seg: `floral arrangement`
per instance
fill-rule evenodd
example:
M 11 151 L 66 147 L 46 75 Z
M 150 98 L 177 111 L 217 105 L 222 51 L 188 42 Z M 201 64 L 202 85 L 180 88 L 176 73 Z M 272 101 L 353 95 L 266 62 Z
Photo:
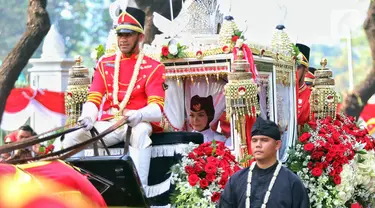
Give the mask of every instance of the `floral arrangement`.
M 183 45 L 182 45 L 179 43 L 174 39 L 172 39 L 168 44 L 163 46 L 161 50 L 161 58 L 162 60 L 166 59 L 179 58 L 183 58 L 187 55 L 185 55 L 185 51 L 187 48 L 187 46 Z
M 96 61 L 100 59 L 105 53 L 105 49 L 103 45 L 101 44 L 97 46 L 94 51 L 93 50 L 90 56 L 92 59 Z
M 236 43 L 239 38 L 240 40 L 241 36 L 243 39 L 242 34 L 243 32 L 239 30 L 234 31 L 234 34 L 232 36 L 232 40 L 231 38 L 232 42 L 232 43 Z
M 302 54 L 299 49 L 295 44 L 291 43 L 292 52 L 291 50 L 290 53 L 291 53 L 293 58 L 296 62 L 297 65 L 300 65 L 301 63 L 302 58 Z
M 356 124 L 353 117 L 348 117 L 343 114 L 337 114 L 335 120 L 330 117 L 309 122 L 303 129 L 303 133 L 298 139 L 295 150 L 292 150 L 288 163 L 288 167 L 299 175 L 305 185 L 310 191 L 309 196 L 312 207 L 324 207 L 326 208 L 347 207 L 357 202 L 363 206 L 373 205 L 373 200 L 375 196 L 375 151 L 375 140 L 368 133 L 366 129 L 360 129 Z
M 52 143 L 48 143 L 47 146 L 41 145 L 39 148 L 39 152 L 38 154 L 40 155 L 52 153 L 55 147 Z
M 239 166 L 231 152 L 225 145 L 223 142 L 218 142 L 214 141 L 204 143 L 193 149 L 189 150 L 189 153 L 183 157 L 181 163 L 172 166 L 172 183 L 176 185 L 175 192 L 172 196 L 172 205 L 175 207 L 182 207 L 186 208 L 193 207 L 197 207 L 214 208 L 218 202 L 221 194 L 230 176 L 240 169 Z

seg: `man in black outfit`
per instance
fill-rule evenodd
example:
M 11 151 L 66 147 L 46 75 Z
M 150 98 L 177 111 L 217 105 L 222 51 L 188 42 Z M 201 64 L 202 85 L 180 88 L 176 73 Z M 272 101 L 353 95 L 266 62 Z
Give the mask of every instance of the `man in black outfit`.
M 251 149 L 256 161 L 248 168 L 243 169 L 234 174 L 229 180 L 220 199 L 219 208 L 304 208 L 310 208 L 308 193 L 305 187 L 298 176 L 282 165 L 277 160 L 277 152 L 281 146 L 280 133 L 277 125 L 273 121 L 264 120 L 260 117 L 258 117 L 252 129 Z

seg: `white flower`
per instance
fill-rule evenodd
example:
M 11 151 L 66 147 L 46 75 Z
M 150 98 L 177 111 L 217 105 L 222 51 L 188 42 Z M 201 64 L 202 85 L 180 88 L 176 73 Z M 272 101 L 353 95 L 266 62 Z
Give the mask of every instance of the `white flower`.
M 171 53 L 173 55 L 177 55 L 178 53 L 178 49 L 177 45 L 173 44 L 172 44 L 168 46 L 169 53 Z
M 244 43 L 244 40 L 239 38 L 240 39 L 237 39 L 235 47 L 241 48 Z
M 93 60 L 97 60 L 97 50 L 95 50 L 91 52 L 90 56 Z
M 365 149 L 363 148 L 367 145 L 363 143 L 355 143 L 354 148 L 356 151 L 361 151 L 359 150 Z

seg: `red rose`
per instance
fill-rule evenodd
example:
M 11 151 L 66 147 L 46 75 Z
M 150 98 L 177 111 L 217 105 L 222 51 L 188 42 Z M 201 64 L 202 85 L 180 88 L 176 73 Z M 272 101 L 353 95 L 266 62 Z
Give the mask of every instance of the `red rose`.
M 212 202 L 218 202 L 220 198 L 221 194 L 217 192 L 214 192 L 212 196 L 211 197 Z
M 205 164 L 206 162 L 203 158 L 199 158 L 197 161 L 201 164 Z
M 327 131 L 323 128 L 322 127 L 319 131 L 319 133 L 323 134 L 327 134 Z
M 327 156 L 331 156 L 332 158 L 336 156 L 336 152 L 334 148 L 332 148 L 332 150 L 331 148 L 327 154 Z
M 225 145 L 225 143 L 220 141 L 216 141 L 217 147 L 217 149 L 222 149 L 222 150 L 226 148 Z
M 322 169 L 323 169 L 323 164 L 319 162 L 318 162 L 315 164 L 315 168 Z
M 217 169 L 215 165 L 210 163 L 208 163 L 207 165 L 206 163 L 205 170 L 208 174 L 215 174 Z
M 333 140 L 330 136 L 328 139 L 327 137 L 327 142 L 330 144 L 334 144 L 334 138 Z
M 209 184 L 208 180 L 204 179 L 200 180 L 200 181 L 199 185 L 200 183 L 200 188 L 205 189 Z
M 330 123 L 331 123 L 333 119 L 332 118 L 331 116 L 327 116 L 325 119 Z
M 221 188 L 225 188 L 226 182 L 227 184 L 228 179 L 226 179 L 222 178 L 219 182 L 219 184 Z
M 196 163 L 194 167 L 195 172 L 198 173 L 199 173 L 204 170 L 203 166 L 204 165 L 200 163 Z
M 206 178 L 209 182 L 213 182 L 216 178 L 217 177 L 213 174 L 208 174 L 207 173 Z
M 195 186 L 199 180 L 199 179 L 198 175 L 194 174 L 193 174 L 188 177 L 188 181 L 191 186 Z
M 188 155 L 188 158 L 195 160 L 196 158 L 196 156 L 194 152 L 190 152 Z
M 314 144 L 312 143 L 308 143 L 304 145 L 304 150 L 310 152 L 314 149 Z
M 212 156 L 210 156 L 207 158 L 207 162 L 213 164 L 218 165 L 219 164 L 219 160 L 216 158 Z
M 319 160 L 319 162 L 324 154 L 324 152 L 320 151 L 316 151 L 311 154 L 311 158 L 315 160 Z
M 227 160 L 234 161 L 235 161 L 235 157 L 232 155 L 230 151 L 229 151 L 227 152 L 226 152 L 225 156 L 230 159 Z
M 333 177 L 336 175 L 336 171 L 334 169 L 330 171 L 329 175 Z
M 224 150 L 220 149 L 216 149 L 216 155 L 220 156 L 224 156 L 225 152 Z
M 204 149 L 204 153 L 208 156 L 212 155 L 213 149 L 213 148 L 209 146 L 210 147 L 205 147 Z
M 198 156 L 203 156 L 204 154 L 201 148 L 197 148 L 192 151 Z
M 230 164 L 225 160 L 221 160 L 219 163 L 219 167 L 223 168 L 224 169 L 230 166 Z
M 195 169 L 191 166 L 185 166 L 185 171 L 188 175 L 195 174 Z
M 337 119 L 332 123 L 335 125 L 341 127 L 342 123 L 338 120 Z
M 308 169 L 312 170 L 311 169 L 313 168 L 313 164 L 310 160 L 310 163 L 309 161 L 307 165 Z
M 225 172 L 227 171 L 223 172 L 221 176 L 221 180 L 228 180 L 229 176 L 229 172 Z
M 332 134 L 332 138 L 336 141 L 337 139 L 338 141 L 341 134 L 337 132 L 333 132 Z
M 319 146 L 323 147 L 325 144 L 325 142 L 321 140 L 317 140 L 319 141 L 315 141 L 317 142 Z
M 202 51 L 201 52 L 200 50 L 196 52 L 196 56 L 197 58 L 201 58 L 203 54 Z
M 337 185 L 341 184 L 341 177 L 339 175 L 335 175 L 333 179 L 333 182 Z
M 317 125 L 315 121 L 309 121 L 308 124 L 314 131 L 315 129 L 316 131 Z
M 318 168 L 313 168 L 311 172 L 313 176 L 318 177 L 322 175 L 323 171 L 322 169 Z
M 342 166 L 338 166 L 335 171 L 338 175 L 339 174 L 341 173 L 343 169 Z
M 222 49 L 223 52 L 225 53 L 229 53 L 230 51 L 229 47 L 228 46 L 224 46 Z
M 308 140 L 311 136 L 311 134 L 307 132 L 304 133 L 304 135 L 303 133 L 299 139 L 300 142 L 303 143 L 307 142 Z
M 235 35 L 236 36 L 232 36 L 232 41 L 235 42 L 239 39 L 239 37 Z
M 326 160 L 327 162 L 331 162 L 333 160 L 333 156 L 328 154 L 326 156 Z
M 167 46 L 163 46 L 162 49 L 162 55 L 166 57 L 167 55 L 168 57 L 169 51 Z

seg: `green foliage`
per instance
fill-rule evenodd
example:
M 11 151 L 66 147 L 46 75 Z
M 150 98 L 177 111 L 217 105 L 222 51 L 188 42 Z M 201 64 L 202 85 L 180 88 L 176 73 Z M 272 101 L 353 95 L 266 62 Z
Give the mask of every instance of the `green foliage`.
M 335 86 L 337 91 L 341 94 L 345 94 L 349 89 L 349 77 L 350 75 L 348 69 L 348 55 L 347 40 L 343 39 L 337 43 L 333 45 L 329 46 L 325 45 L 312 45 L 311 49 L 310 60 L 310 65 L 316 68 L 320 68 L 320 61 L 323 57 L 327 58 L 328 62 L 327 67 L 333 71 L 333 75 L 335 80 Z M 372 59 L 371 52 L 367 38 L 364 31 L 362 27 L 353 30 L 351 42 L 352 46 L 353 68 L 353 74 L 354 86 L 360 85 L 372 68 Z
M 95 48 L 95 49 L 97 53 L 96 54 L 96 58 L 97 60 L 105 54 L 105 48 L 101 43 L 99 46 Z
M 234 36 L 236 36 L 241 37 L 242 33 L 243 32 L 238 30 L 234 32 Z
M 108 33 L 112 25 L 112 21 L 109 15 L 108 6 L 104 4 L 102 0 L 68 0 L 64 1 L 56 0 L 49 0 L 47 4 L 47 10 L 52 24 L 56 25 L 59 32 L 63 37 L 65 45 L 65 53 L 68 58 L 72 58 L 77 55 L 81 55 L 86 66 L 90 68 L 96 63 L 90 58 L 90 54 L 94 47 L 100 44 L 105 44 Z M 3 60 L 19 40 L 26 28 L 28 1 L 20 0 L 14 0 L 10 1 L 4 0 L 0 0 L 1 7 L 0 12 L 2 16 L 0 19 L 0 60 Z M 42 44 L 34 54 L 32 58 L 39 58 L 42 52 Z
M 185 58 L 186 56 L 185 49 L 186 51 L 187 47 L 186 45 L 182 45 L 179 43 L 177 43 L 177 53 L 178 54 L 174 55 L 169 52 L 167 56 L 164 56 L 161 52 L 161 60 L 172 59 L 181 58 Z M 167 45 L 163 47 L 168 47 L 168 45 Z
M 299 49 L 295 44 L 291 43 L 292 48 L 293 50 L 292 55 L 297 57 L 299 55 L 300 51 Z

